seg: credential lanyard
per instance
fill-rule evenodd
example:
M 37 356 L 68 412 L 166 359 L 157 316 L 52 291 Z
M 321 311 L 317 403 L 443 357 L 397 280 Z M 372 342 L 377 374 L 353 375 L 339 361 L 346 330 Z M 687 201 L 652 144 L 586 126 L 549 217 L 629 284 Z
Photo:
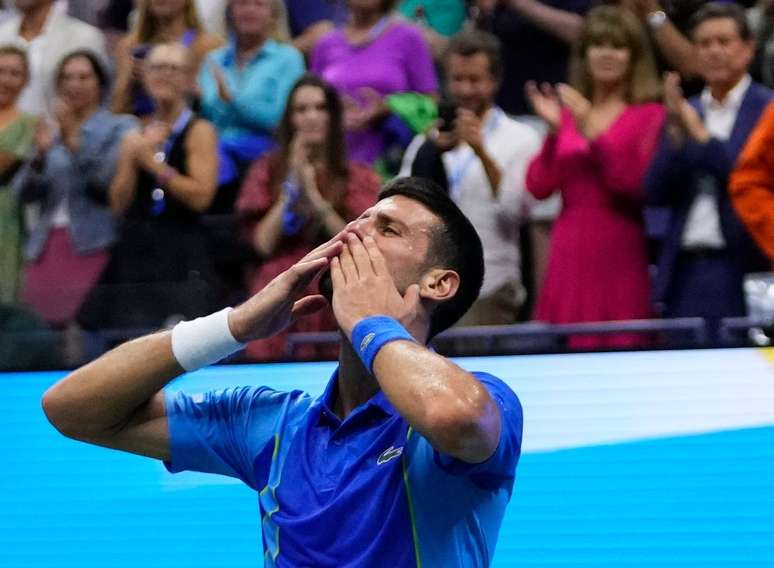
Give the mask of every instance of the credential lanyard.
M 472 162 L 477 158 L 476 153 L 467 147 L 468 153 L 458 166 L 454 169 L 449 177 L 449 194 L 452 199 L 456 201 L 459 196 L 460 184 Z M 485 139 L 496 129 L 503 114 L 502 110 L 498 108 L 493 108 L 490 115 L 487 120 L 481 137 Z

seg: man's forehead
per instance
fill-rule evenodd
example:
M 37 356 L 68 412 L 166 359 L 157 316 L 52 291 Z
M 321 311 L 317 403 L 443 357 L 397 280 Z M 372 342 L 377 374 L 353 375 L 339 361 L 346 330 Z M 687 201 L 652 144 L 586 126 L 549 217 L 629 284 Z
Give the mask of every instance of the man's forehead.
M 381 215 L 389 217 L 394 220 L 399 221 L 409 227 L 424 230 L 430 230 L 441 220 L 423 204 L 418 201 L 402 195 L 394 195 L 378 201 L 373 207 L 369 209 L 370 213 L 375 216 Z

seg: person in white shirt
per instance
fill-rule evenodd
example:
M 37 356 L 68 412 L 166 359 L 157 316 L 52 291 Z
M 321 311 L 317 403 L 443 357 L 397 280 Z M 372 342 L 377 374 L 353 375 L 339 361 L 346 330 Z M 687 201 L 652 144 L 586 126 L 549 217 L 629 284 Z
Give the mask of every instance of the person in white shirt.
M 522 282 L 520 264 L 519 228 L 527 209 L 528 198 L 524 185 L 525 170 L 530 160 L 540 150 L 541 138 L 535 129 L 509 118 L 494 102 L 502 71 L 498 40 L 490 34 L 476 31 L 462 31 L 450 40 L 444 58 L 447 91 L 454 105 L 454 114 L 443 119 L 428 134 L 416 136 L 405 153 L 400 175 L 418 175 L 432 178 L 448 189 L 450 195 L 476 228 L 484 246 L 485 278 L 479 299 L 461 321 L 460 325 L 509 324 L 515 322 L 526 296 Z
M 741 150 L 764 109 L 774 96 L 774 92 L 752 81 L 748 73 L 754 52 L 754 46 L 743 10 L 736 4 L 709 2 L 695 14 L 692 35 L 706 87 L 700 95 L 689 100 L 683 98 L 677 74 L 667 74 L 664 86 L 664 96 L 668 114 L 663 139 L 645 180 L 649 204 L 669 210 L 670 223 L 661 247 L 654 285 L 656 308 L 663 317 L 703 317 L 707 321 L 710 341 L 719 340 L 720 320 L 724 317 L 742 316 L 746 313 L 742 279 L 746 273 L 768 269 L 766 258 L 752 240 L 733 207 L 728 193 L 728 177 Z
M 0 44 L 16 44 L 26 49 L 30 65 L 30 80 L 19 101 L 19 105 L 22 110 L 34 114 L 53 116 L 54 74 L 61 60 L 68 54 L 77 50 L 85 49 L 94 53 L 104 61 L 108 62 L 104 36 L 98 29 L 66 14 L 60 5 L 52 0 L 15 0 L 17 13 L 0 23 Z
M 198 17 L 205 31 L 210 34 L 220 36 L 226 36 L 227 31 L 226 26 L 226 18 L 227 0 L 196 0 L 195 3 Z

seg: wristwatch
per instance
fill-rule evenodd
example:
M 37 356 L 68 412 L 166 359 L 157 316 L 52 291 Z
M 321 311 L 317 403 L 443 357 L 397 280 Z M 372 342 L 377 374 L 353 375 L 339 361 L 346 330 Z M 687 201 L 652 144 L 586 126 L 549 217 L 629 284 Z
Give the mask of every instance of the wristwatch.
M 654 30 L 660 28 L 666 23 L 667 19 L 667 14 L 662 10 L 657 10 L 650 13 L 646 15 L 646 20 L 649 27 Z

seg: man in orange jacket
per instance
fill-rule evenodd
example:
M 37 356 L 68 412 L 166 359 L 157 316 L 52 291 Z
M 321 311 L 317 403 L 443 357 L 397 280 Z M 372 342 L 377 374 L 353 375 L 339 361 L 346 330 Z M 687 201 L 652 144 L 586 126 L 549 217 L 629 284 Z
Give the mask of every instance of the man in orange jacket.
M 749 138 L 730 177 L 729 189 L 734 207 L 761 249 L 774 261 L 774 151 L 774 103 L 770 103 Z

